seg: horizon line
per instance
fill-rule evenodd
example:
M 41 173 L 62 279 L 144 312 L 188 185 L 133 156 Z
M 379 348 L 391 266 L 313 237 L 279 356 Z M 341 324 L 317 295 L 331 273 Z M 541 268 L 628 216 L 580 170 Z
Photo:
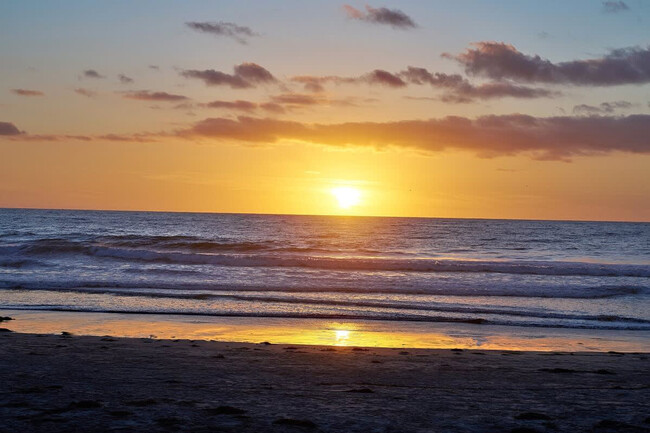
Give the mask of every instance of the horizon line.
M 434 216 L 409 216 L 387 215 L 363 215 L 341 214 L 318 214 L 284 213 L 244 212 L 193 211 L 161 210 L 107 209 L 65 208 L 16 207 L 8 207 L 0 206 L 0 210 L 23 210 L 46 211 L 66 211 L 89 212 L 119 212 L 142 213 L 163 213 L 186 214 L 206 214 L 229 215 L 283 216 L 322 217 L 366 218 L 386 218 L 419 219 L 438 219 L 475 220 L 506 221 L 554 222 L 573 222 L 596 223 L 600 222 L 607 223 L 625 223 L 648 224 L 650 220 L 601 220 L 579 219 L 547 219 L 525 218 L 501 218 L 479 217 L 456 217 Z

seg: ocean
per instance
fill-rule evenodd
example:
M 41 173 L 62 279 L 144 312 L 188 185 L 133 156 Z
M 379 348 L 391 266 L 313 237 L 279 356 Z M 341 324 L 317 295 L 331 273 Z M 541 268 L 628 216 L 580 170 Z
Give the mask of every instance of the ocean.
M 318 216 L 1 209 L 0 214 L 0 309 L 156 314 L 350 320 L 401 322 L 490 324 L 499 326 L 634 331 L 650 331 L 650 223 L 639 223 Z

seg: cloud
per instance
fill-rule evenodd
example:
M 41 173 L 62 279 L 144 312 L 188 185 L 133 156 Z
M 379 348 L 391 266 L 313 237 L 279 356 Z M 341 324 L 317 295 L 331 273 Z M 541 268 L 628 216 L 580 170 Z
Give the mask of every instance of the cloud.
M 250 101 L 241 100 L 231 101 L 222 101 L 218 100 L 202 105 L 208 108 L 220 108 L 238 111 L 250 112 L 255 110 L 258 108 L 258 104 Z
M 349 18 L 364 21 L 369 23 L 378 24 L 389 25 L 397 29 L 408 29 L 417 27 L 416 23 L 407 15 L 398 9 L 376 8 L 366 5 L 365 12 L 359 10 L 349 5 L 344 5 L 343 8 Z
M 443 57 L 454 59 L 464 66 L 467 74 L 484 76 L 497 80 L 509 79 L 518 81 L 557 84 L 569 84 L 583 86 L 609 86 L 627 84 L 642 84 L 650 82 L 650 46 L 646 48 L 633 47 L 613 50 L 601 58 L 553 63 L 537 55 L 531 56 L 519 52 L 513 45 L 497 42 L 479 42 L 459 55 L 443 54 Z
M 118 77 L 119 79 L 121 84 L 131 84 L 135 81 L 133 79 L 123 74 L 119 74 Z
M 254 87 L 258 84 L 267 84 L 277 82 L 277 79 L 266 69 L 254 63 L 243 63 L 234 67 L 234 73 L 230 74 L 210 69 L 201 71 L 199 70 L 185 70 L 181 72 L 181 75 L 187 78 L 194 78 L 203 80 L 206 85 L 211 86 L 219 86 L 224 85 L 235 89 L 248 88 Z
M 100 79 L 106 78 L 95 70 L 93 69 L 89 69 L 84 71 L 83 72 L 83 76 L 87 78 Z
M 379 84 L 384 85 L 390 87 L 405 87 L 406 83 L 398 76 L 386 71 L 377 69 L 361 77 L 361 79 L 366 81 L 371 84 Z
M 623 1 L 602 1 L 603 13 L 617 13 L 629 10 L 629 6 Z
M 157 65 L 149 65 L 148 68 L 153 70 L 158 71 L 160 70 L 160 67 Z
M 35 90 L 21 89 L 12 89 L 11 91 L 15 94 L 22 96 L 44 96 L 44 93 L 40 91 Z
M 75 91 L 74 92 L 80 95 L 91 98 L 96 96 L 97 94 L 96 92 L 83 88 L 77 88 L 73 90 Z
M 176 102 L 190 99 L 187 97 L 182 95 L 172 94 L 165 92 L 152 92 L 145 90 L 141 90 L 139 91 L 135 91 L 123 92 L 122 94 L 124 98 L 129 99 L 147 101 L 170 102 Z
M 187 22 L 186 25 L 191 28 L 197 31 L 218 36 L 223 36 L 231 38 L 242 44 L 247 44 L 247 38 L 251 37 L 260 36 L 247 27 L 228 22 Z
M 375 69 L 375 70 L 357 77 L 325 76 L 295 76 L 289 80 L 302 84 L 305 90 L 313 92 L 321 92 L 325 90 L 324 86 L 329 83 L 333 83 L 338 85 L 343 84 L 362 84 L 381 85 L 394 88 L 405 87 L 407 84 L 397 75 L 381 69 Z
M 300 76 L 292 77 L 291 81 L 301 83 L 305 90 L 317 93 L 325 90 L 324 86 L 328 83 L 343 84 L 359 84 L 382 85 L 394 88 L 402 88 L 408 85 L 427 85 L 447 91 L 440 99 L 446 102 L 464 103 L 479 99 L 491 99 L 504 97 L 525 98 L 534 98 L 553 97 L 559 95 L 559 92 L 538 88 L 533 88 L 502 81 L 477 85 L 472 84 L 466 79 L 458 74 L 433 73 L 424 68 L 410 66 L 397 74 L 378 69 L 358 77 L 322 76 Z
M 22 133 L 13 123 L 7 122 L 0 122 L 0 136 L 13 136 L 22 134 Z
M 635 105 L 627 101 L 615 101 L 613 102 L 606 102 L 602 103 L 598 106 L 594 106 L 585 104 L 582 104 L 574 106 L 573 110 L 573 114 L 595 115 L 604 114 L 610 114 L 614 112 L 619 109 L 626 109 L 630 108 Z
M 302 106 L 317 105 L 325 103 L 327 98 L 317 95 L 306 94 L 292 93 L 279 95 L 271 96 L 271 101 L 277 104 L 288 105 L 298 105 Z
M 468 80 L 457 74 L 432 73 L 423 68 L 409 66 L 407 69 L 399 73 L 408 83 L 419 85 L 428 84 L 436 88 L 440 88 L 448 91 L 440 99 L 446 102 L 465 103 L 478 99 L 480 100 L 507 97 L 530 99 L 534 98 L 553 97 L 558 95 L 558 93 L 544 89 L 527 87 L 514 84 L 507 82 L 500 82 L 486 83 L 478 85 L 471 84 Z
M 650 154 L 650 115 L 633 115 L 625 117 L 571 117 L 567 116 L 543 118 L 519 114 L 497 116 L 493 115 L 474 118 L 451 116 L 439 119 L 386 122 L 356 122 L 332 124 L 305 124 L 299 122 L 241 116 L 236 119 L 210 118 L 198 122 L 191 128 L 178 132 L 179 136 L 190 138 L 204 138 L 230 140 L 252 143 L 276 143 L 282 141 L 297 141 L 332 146 L 369 146 L 375 148 L 397 147 L 429 152 L 457 149 L 471 151 L 483 157 L 491 157 L 524 153 L 538 159 L 555 160 L 565 160 L 573 156 L 603 154 L 617 151 Z
M 269 112 L 278 114 L 285 113 L 285 109 L 281 104 L 270 102 L 266 102 L 268 103 L 264 103 L 260 104 L 260 108 L 264 110 Z

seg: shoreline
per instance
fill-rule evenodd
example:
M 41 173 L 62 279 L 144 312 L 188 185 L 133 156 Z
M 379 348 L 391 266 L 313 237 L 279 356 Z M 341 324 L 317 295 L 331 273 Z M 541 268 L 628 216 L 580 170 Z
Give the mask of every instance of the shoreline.
M 337 347 L 333 346 L 236 343 L 175 339 L 127 338 L 1 332 L 0 345 L 0 418 L 4 420 L 0 432 L 18 431 L 57 432 L 77 431 L 298 432 L 415 432 L 422 431 L 481 432 L 650 432 L 647 402 L 650 397 L 649 354 L 540 352 L 524 351 Z
M 17 320 L 3 322 L 0 326 L 20 333 L 59 334 L 64 331 L 79 335 L 98 336 L 111 335 L 116 337 L 209 340 L 251 343 L 266 341 L 277 344 L 435 349 L 449 349 L 453 348 L 489 350 L 588 352 L 647 352 L 650 339 L 650 331 L 608 330 L 521 327 L 484 324 L 381 321 L 377 320 L 302 319 L 288 318 L 240 317 L 154 314 L 75 312 L 0 309 L 0 316 L 10 316 Z

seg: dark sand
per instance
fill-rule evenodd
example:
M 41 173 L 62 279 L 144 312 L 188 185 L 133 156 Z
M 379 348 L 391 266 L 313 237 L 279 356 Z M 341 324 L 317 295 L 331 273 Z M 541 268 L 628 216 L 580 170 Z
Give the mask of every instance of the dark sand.
M 231 431 L 236 432 L 555 432 L 650 432 L 650 359 L 646 354 L 525 352 L 380 349 L 225 343 L 201 341 L 107 338 L 21 334 L 0 331 L 0 432 L 84 432 L 88 431 L 189 432 Z

